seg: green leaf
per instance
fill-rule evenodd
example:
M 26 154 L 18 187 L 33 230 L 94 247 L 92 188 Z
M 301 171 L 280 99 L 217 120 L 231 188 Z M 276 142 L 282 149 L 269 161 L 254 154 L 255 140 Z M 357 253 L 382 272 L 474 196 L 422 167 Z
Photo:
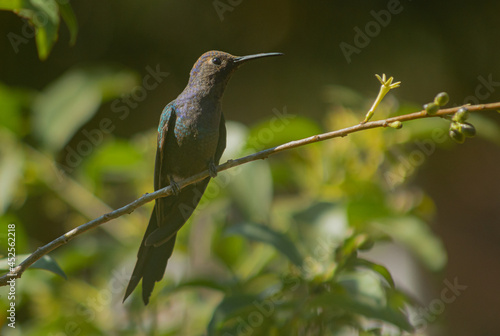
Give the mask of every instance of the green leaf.
M 22 9 L 22 6 L 23 2 L 27 2 L 24 0 L 0 0 L 0 10 L 6 10 L 13 11 L 17 10 Z
M 24 136 L 27 130 L 24 128 L 23 111 L 30 107 L 32 96 L 31 90 L 12 87 L 0 83 L 0 126 L 7 128 L 15 134 L 17 138 Z
M 357 272 L 343 274 L 339 279 L 338 284 L 333 286 L 329 292 L 322 292 L 308 300 L 306 308 L 315 309 L 320 309 L 324 311 L 332 311 L 337 315 L 341 312 L 348 314 L 355 314 L 364 316 L 367 318 L 381 320 L 392 324 L 406 331 L 411 331 L 413 328 L 409 322 L 407 317 L 401 309 L 401 305 L 397 301 L 391 299 L 391 289 L 387 297 L 385 290 L 381 287 L 380 280 L 370 272 L 357 271 Z
M 59 13 L 60 12 L 70 31 L 71 39 L 70 43 L 74 44 L 77 33 L 77 24 L 75 16 L 69 2 L 63 3 L 62 4 L 55 0 L 0 0 L 0 10 L 9 10 L 26 19 L 34 27 L 36 32 L 35 37 L 38 52 L 40 60 L 45 60 L 48 56 L 54 44 L 58 38 L 58 31 L 60 22 Z
M 445 265 L 447 261 L 447 255 L 445 249 L 441 240 L 435 236 L 427 224 L 423 221 L 416 217 L 405 217 L 397 219 L 386 219 L 381 224 L 376 226 L 397 241 L 399 241 L 413 252 L 430 270 L 437 271 L 441 270 Z
M 99 136 L 102 142 L 96 149 L 88 159 L 83 167 L 86 174 L 91 180 L 98 184 L 104 176 L 113 176 L 117 177 L 123 175 L 128 179 L 138 174 L 137 170 L 142 162 L 142 155 L 132 143 L 122 140 L 116 140 L 112 139 L 108 141 L 102 141 L 104 134 L 101 132 Z
M 18 147 L 20 147 L 16 142 L 13 135 L 9 131 L 0 129 L 0 142 L 2 145 L 0 148 L 0 215 L 4 214 L 10 204 L 23 173 L 24 162 L 23 151 Z
M 239 207 L 245 214 L 247 219 L 258 222 L 264 222 L 268 220 L 271 209 L 273 194 L 273 189 L 271 173 L 268 162 L 260 161 L 255 161 L 239 167 L 238 171 L 232 175 L 229 186 L 233 199 Z
M 211 245 L 213 253 L 230 269 L 232 269 L 236 266 L 239 261 L 246 257 L 245 249 L 245 241 L 243 237 L 237 236 L 227 236 L 222 234 L 218 232 L 218 233 L 214 235 L 214 240 Z
M 377 218 L 384 218 L 392 214 L 388 208 L 386 203 L 385 196 L 380 188 L 376 184 L 369 182 L 362 182 L 357 186 L 357 190 L 363 190 L 363 192 L 349 199 L 346 207 L 349 224 L 354 227 L 359 227 L 363 228 L 366 224 Z
M 255 161 L 239 167 L 235 170 L 228 171 L 224 176 L 229 189 L 233 197 L 233 199 L 249 220 L 259 222 L 263 222 L 268 220 L 271 209 L 273 194 L 273 184 L 271 172 L 268 162 L 260 160 L 261 161 Z M 247 130 L 244 126 L 236 123 L 228 123 L 227 127 L 229 148 L 227 150 L 233 158 L 250 153 L 242 153 L 241 151 L 246 140 Z
M 74 69 L 67 72 L 46 88 L 35 100 L 33 106 L 34 116 L 32 120 L 34 133 L 41 141 L 44 148 L 52 152 L 56 152 L 62 148 L 79 128 L 93 116 L 98 109 L 104 97 L 111 92 L 116 96 L 127 88 L 123 84 L 125 79 L 128 87 L 133 81 L 129 79 L 133 75 L 127 71 L 122 71 L 105 68 L 93 68 L 89 69 Z
M 284 255 L 289 258 L 291 262 L 300 267 L 303 263 L 303 259 L 293 242 L 284 234 L 275 231 L 268 227 L 261 225 L 250 223 L 242 223 L 244 224 L 235 225 L 230 227 L 225 231 L 229 235 L 237 234 L 249 239 L 261 242 L 271 245 Z
M 60 2 L 59 5 L 59 9 L 62 17 L 68 27 L 70 34 L 70 45 L 74 45 L 76 42 L 76 40 L 78 32 L 78 25 L 76 17 L 71 6 L 69 2 L 63 3 L 65 2 Z
M 73 70 L 66 73 L 55 82 L 48 86 L 35 101 L 33 108 L 34 112 L 33 125 L 34 132 L 42 141 L 45 148 L 55 153 L 62 148 L 81 125 L 88 121 L 98 109 L 101 103 L 101 95 L 98 87 L 93 79 L 84 70 Z
M 38 260 L 28 268 L 28 270 L 34 268 L 43 269 L 54 273 L 62 277 L 67 281 L 67 276 L 54 259 L 47 255 Z M 28 257 L 31 255 L 29 254 L 16 255 L 16 266 L 18 265 Z M 0 270 L 8 270 L 9 266 L 7 263 L 8 258 L 3 258 L 5 259 L 0 259 Z
M 47 255 L 45 255 L 40 259 L 35 262 L 30 268 L 34 268 L 43 269 L 50 271 L 62 277 L 66 280 L 67 280 L 67 276 L 54 259 Z
M 226 296 L 217 307 L 214 312 L 212 316 L 211 320 L 207 328 L 207 336 L 216 335 L 216 331 L 223 322 L 232 317 L 237 315 L 246 308 L 251 307 L 256 308 L 251 304 L 260 298 L 256 295 L 251 295 L 239 294 L 241 295 Z
M 246 148 L 251 150 L 256 151 L 275 146 L 280 145 L 287 142 L 314 135 L 322 132 L 322 130 L 314 120 L 291 114 L 286 111 L 286 107 L 281 111 L 267 120 L 261 123 L 251 129 L 246 146 Z M 277 117 L 281 115 L 285 115 L 285 118 Z
M 181 283 L 176 286 L 174 290 L 177 291 L 185 288 L 196 287 L 201 287 L 216 290 L 221 292 L 225 292 L 226 291 L 226 287 L 213 280 L 205 278 L 201 278 L 199 279 L 194 279 L 187 281 Z
M 387 282 L 392 288 L 395 288 L 395 284 L 391 274 L 390 273 L 386 267 L 361 258 L 353 258 L 348 261 L 348 266 L 357 267 L 362 267 L 373 271 L 381 275 Z
M 324 309 L 331 309 L 333 308 L 364 316 L 368 318 L 380 320 L 390 323 L 406 331 L 411 332 L 413 329 L 407 318 L 402 312 L 394 310 L 389 307 L 370 304 L 360 299 L 351 297 L 345 294 L 333 293 L 325 293 L 313 299 L 309 303 L 309 305 L 315 307 L 320 307 Z
M 500 127 L 498 124 L 491 121 L 491 118 L 487 118 L 485 115 L 481 115 L 476 113 L 471 116 L 471 121 L 476 128 L 479 136 L 500 146 Z
M 34 6 L 35 10 L 35 14 L 30 18 L 30 22 L 36 27 L 36 41 L 39 57 L 41 60 L 45 60 L 48 56 L 53 46 L 58 39 L 59 17 L 57 4 L 55 0 L 31 0 L 31 2 Z M 36 18 L 45 18 L 40 20 Z

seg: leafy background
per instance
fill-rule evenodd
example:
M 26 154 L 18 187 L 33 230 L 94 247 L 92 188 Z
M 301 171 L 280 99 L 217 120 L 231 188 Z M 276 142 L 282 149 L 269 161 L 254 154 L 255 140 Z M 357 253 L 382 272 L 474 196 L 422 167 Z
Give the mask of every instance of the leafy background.
M 84 335 L 160 335 L 239 334 L 299 335 L 398 334 L 413 322 L 421 335 L 498 335 L 500 327 L 497 317 L 499 272 L 499 150 L 498 113 L 492 112 L 470 117 L 480 136 L 458 147 L 444 136 L 448 123 L 440 119 L 410 122 L 400 130 L 375 130 L 299 149 L 222 174 L 211 184 L 194 218 L 181 230 L 173 258 L 147 309 L 134 297 L 123 305 L 121 301 L 151 209 L 149 205 L 80 237 L 50 254 L 69 280 L 40 269 L 28 270 L 17 283 L 17 329 L 6 327 L 6 288 L 1 289 L 0 313 L 3 335 Z M 224 108 L 228 120 L 229 144 L 225 159 L 317 133 L 355 124 L 363 117 L 379 87 L 372 74 L 386 72 L 404 84 L 385 100 L 376 117 L 416 111 L 443 89 L 451 95 L 451 105 L 461 105 L 474 97 L 480 102 L 498 101 L 498 85 L 484 86 L 484 80 L 500 81 L 498 55 L 498 31 L 494 25 L 499 4 L 488 2 L 422 3 L 401 0 L 402 11 L 347 62 L 339 46 L 342 41 L 354 45 L 355 29 L 375 20 L 370 12 L 388 8 L 389 1 L 319 2 L 307 5 L 292 0 L 236 2 L 220 16 L 211 2 L 156 1 L 146 4 L 131 1 L 73 3 L 46 1 L 0 1 L 1 55 L 0 74 L 0 208 L 2 227 L 15 222 L 17 254 L 28 253 L 72 228 L 128 202 L 152 189 L 155 130 L 162 107 L 181 92 L 195 58 L 208 49 L 220 49 L 240 55 L 268 51 L 283 51 L 287 56 L 249 64 L 235 75 L 225 95 Z M 444 282 L 456 279 L 468 288 L 438 313 L 422 314 L 441 298 Z M 152 68 L 168 73 L 144 97 L 136 96 Z M 2 253 L 7 250 L 5 229 L 1 234 Z M 20 15 L 38 27 L 37 35 Z M 16 15 L 7 10 L 23 7 Z M 54 269 L 52 260 L 42 267 Z M 275 119 L 286 111 L 288 118 Z

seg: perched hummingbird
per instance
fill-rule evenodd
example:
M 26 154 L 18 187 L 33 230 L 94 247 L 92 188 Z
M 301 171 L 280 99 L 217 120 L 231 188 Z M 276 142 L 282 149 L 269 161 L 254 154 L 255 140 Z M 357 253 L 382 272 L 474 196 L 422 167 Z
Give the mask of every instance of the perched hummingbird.
M 156 281 L 162 280 L 168 260 L 172 254 L 177 233 L 194 211 L 211 177 L 179 190 L 176 182 L 208 169 L 212 178 L 217 175 L 216 167 L 226 146 L 226 134 L 225 121 L 221 109 L 221 99 L 228 81 L 235 70 L 248 61 L 263 57 L 283 55 L 279 53 L 265 53 L 239 57 L 220 51 L 210 51 L 203 54 L 194 65 L 190 73 L 189 81 L 182 93 L 165 107 L 161 115 L 158 131 L 154 179 L 154 189 L 157 190 L 170 185 L 174 190 L 174 194 L 157 199 L 138 253 L 137 261 L 127 288 L 124 300 L 130 295 L 142 278 L 142 300 L 147 305 Z

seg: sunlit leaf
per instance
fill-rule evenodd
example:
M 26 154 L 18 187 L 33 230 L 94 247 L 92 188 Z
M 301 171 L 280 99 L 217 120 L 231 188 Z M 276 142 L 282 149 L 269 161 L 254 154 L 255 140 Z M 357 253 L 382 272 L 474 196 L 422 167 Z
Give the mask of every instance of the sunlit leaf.
M 250 223 L 245 223 L 232 226 L 227 229 L 227 234 L 237 234 L 249 239 L 266 243 L 271 245 L 284 255 L 289 258 L 291 262 L 300 267 L 303 262 L 303 260 L 294 243 L 284 234 L 275 231 L 268 227 L 261 225 Z
M 21 9 L 22 7 L 23 2 L 27 2 L 24 0 L 0 0 L 0 10 L 8 10 L 12 11 Z

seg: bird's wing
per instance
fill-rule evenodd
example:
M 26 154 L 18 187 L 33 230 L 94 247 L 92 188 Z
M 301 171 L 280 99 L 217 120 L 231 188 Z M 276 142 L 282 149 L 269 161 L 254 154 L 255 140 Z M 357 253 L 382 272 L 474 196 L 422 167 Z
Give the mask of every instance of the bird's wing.
M 218 166 L 221 157 L 225 149 L 226 145 L 226 129 L 224 116 L 221 112 L 221 117 L 219 127 L 219 135 L 218 142 L 216 150 L 214 157 L 214 164 Z
M 173 103 L 169 103 L 164 109 L 162 113 L 158 129 L 157 149 L 155 162 L 154 185 L 154 189 L 157 190 L 170 185 L 169 173 L 166 171 L 167 167 L 166 162 L 168 153 L 166 153 L 166 140 L 171 137 L 170 133 L 174 132 L 176 117 L 175 105 Z M 158 218 L 162 218 L 163 212 L 166 205 L 165 203 L 166 199 L 162 198 L 156 200 Z M 158 226 L 162 225 L 161 221 L 157 221 Z
M 191 215 L 195 209 L 202 196 L 210 178 L 207 178 L 199 182 L 183 188 L 179 194 L 175 196 L 168 196 L 164 198 L 157 199 L 156 205 L 157 207 L 157 222 L 158 228 L 149 234 L 145 241 L 145 246 L 159 246 L 170 240 L 173 235 L 180 229 Z M 213 158 L 214 164 L 218 164 L 226 145 L 226 130 L 224 117 L 221 115 L 219 130 L 219 136 L 216 151 Z M 161 159 L 161 153 L 157 160 Z M 164 172 L 161 175 L 169 175 Z M 157 169 L 161 169 L 157 164 Z M 160 162 L 164 162 L 165 158 L 164 159 Z

